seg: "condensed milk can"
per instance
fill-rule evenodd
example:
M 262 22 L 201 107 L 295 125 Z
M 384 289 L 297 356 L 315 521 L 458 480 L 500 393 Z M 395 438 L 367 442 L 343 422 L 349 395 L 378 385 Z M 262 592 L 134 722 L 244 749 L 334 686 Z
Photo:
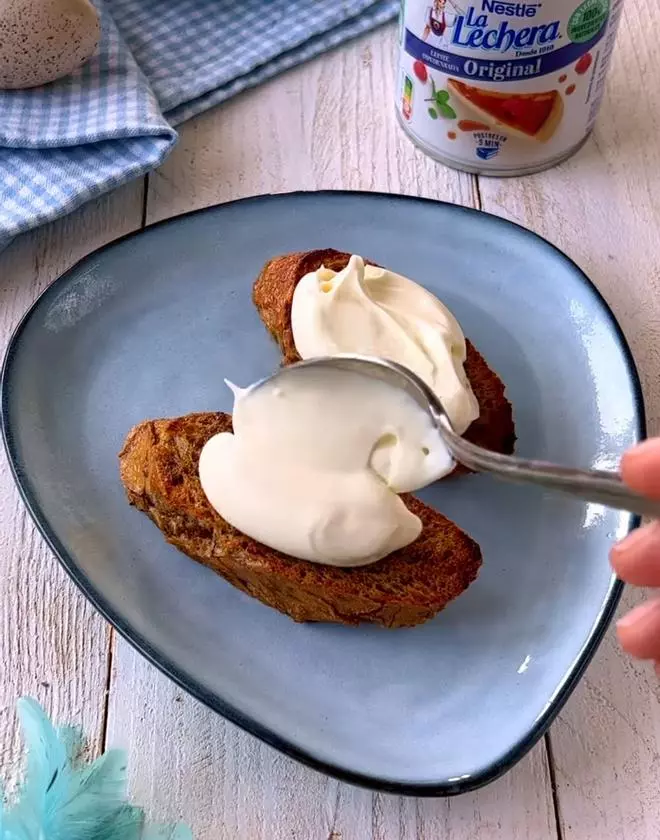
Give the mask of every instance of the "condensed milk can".
M 600 106 L 624 0 L 544 0 L 540 2 L 503 2 L 492 0 L 403 0 L 401 9 L 396 109 L 404 130 L 421 149 L 443 163 L 462 170 L 489 175 L 521 175 L 545 169 L 569 157 L 582 145 L 593 128 Z

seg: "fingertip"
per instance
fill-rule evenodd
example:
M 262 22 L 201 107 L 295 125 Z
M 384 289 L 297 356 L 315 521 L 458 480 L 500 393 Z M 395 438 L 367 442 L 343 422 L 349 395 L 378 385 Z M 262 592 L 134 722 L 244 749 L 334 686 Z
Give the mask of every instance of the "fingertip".
M 636 529 L 621 541 L 613 546 L 610 551 L 610 560 L 613 570 L 621 580 L 637 586 L 654 587 L 660 586 L 660 522 L 654 522 L 641 528 Z
M 651 438 L 630 449 L 623 456 L 620 469 L 622 478 L 626 484 L 639 492 L 660 497 L 660 438 Z
M 616 627 L 617 636 L 622 647 L 626 652 L 640 659 L 647 659 L 660 660 L 660 600 L 652 600 L 638 606 L 618 621 Z

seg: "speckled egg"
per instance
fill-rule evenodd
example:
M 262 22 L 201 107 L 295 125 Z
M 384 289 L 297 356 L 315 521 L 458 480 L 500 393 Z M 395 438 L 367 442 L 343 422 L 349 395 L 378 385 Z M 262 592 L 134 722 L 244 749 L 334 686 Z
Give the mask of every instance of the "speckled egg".
M 27 88 L 44 84 L 67 75 L 87 61 L 96 49 L 100 33 L 99 16 L 93 5 L 87 0 L 0 0 L 0 88 Z

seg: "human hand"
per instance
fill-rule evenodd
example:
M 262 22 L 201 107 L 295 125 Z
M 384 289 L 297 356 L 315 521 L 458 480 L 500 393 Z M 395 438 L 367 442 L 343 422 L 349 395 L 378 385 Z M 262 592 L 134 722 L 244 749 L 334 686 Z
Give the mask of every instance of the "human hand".
M 631 533 L 631 534 L 612 548 L 610 558 L 615 572 L 625 582 L 637 586 L 660 588 L 660 521 L 655 521 Z M 655 598 L 635 608 L 617 623 L 617 632 L 622 648 L 637 658 L 653 660 L 660 673 L 660 598 Z M 660 499 L 660 438 L 653 438 L 630 450 L 624 455 L 621 466 L 622 479 L 630 488 L 651 498 Z

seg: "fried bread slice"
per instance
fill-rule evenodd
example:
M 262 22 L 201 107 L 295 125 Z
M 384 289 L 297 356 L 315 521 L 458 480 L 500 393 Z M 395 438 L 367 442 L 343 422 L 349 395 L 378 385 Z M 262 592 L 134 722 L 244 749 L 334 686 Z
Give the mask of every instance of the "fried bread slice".
M 297 284 L 306 274 L 315 271 L 322 266 L 340 272 L 347 264 L 351 255 L 330 249 L 293 253 L 274 258 L 264 266 L 253 288 L 253 300 L 263 322 L 281 349 L 284 364 L 290 364 L 301 359 L 296 350 L 291 324 L 291 311 L 294 292 Z M 479 404 L 480 414 L 463 436 L 474 443 L 496 452 L 510 454 L 514 449 L 515 435 L 512 408 L 505 395 L 505 386 L 499 377 L 488 365 L 484 358 L 468 339 L 465 371 Z M 461 467 L 455 473 L 467 471 Z
M 421 535 L 414 543 L 369 566 L 346 569 L 294 559 L 259 543 L 230 526 L 209 504 L 198 479 L 198 462 L 203 445 L 216 433 L 231 431 L 231 416 L 223 413 L 197 413 L 178 418 L 144 421 L 130 431 L 119 457 L 121 478 L 130 503 L 148 515 L 172 544 L 193 559 L 211 568 L 239 589 L 300 622 L 332 622 L 351 625 L 368 622 L 394 628 L 419 625 L 435 615 L 468 587 L 477 575 L 481 562 L 480 547 L 450 520 L 410 495 L 403 496 L 406 506 L 424 522 Z

